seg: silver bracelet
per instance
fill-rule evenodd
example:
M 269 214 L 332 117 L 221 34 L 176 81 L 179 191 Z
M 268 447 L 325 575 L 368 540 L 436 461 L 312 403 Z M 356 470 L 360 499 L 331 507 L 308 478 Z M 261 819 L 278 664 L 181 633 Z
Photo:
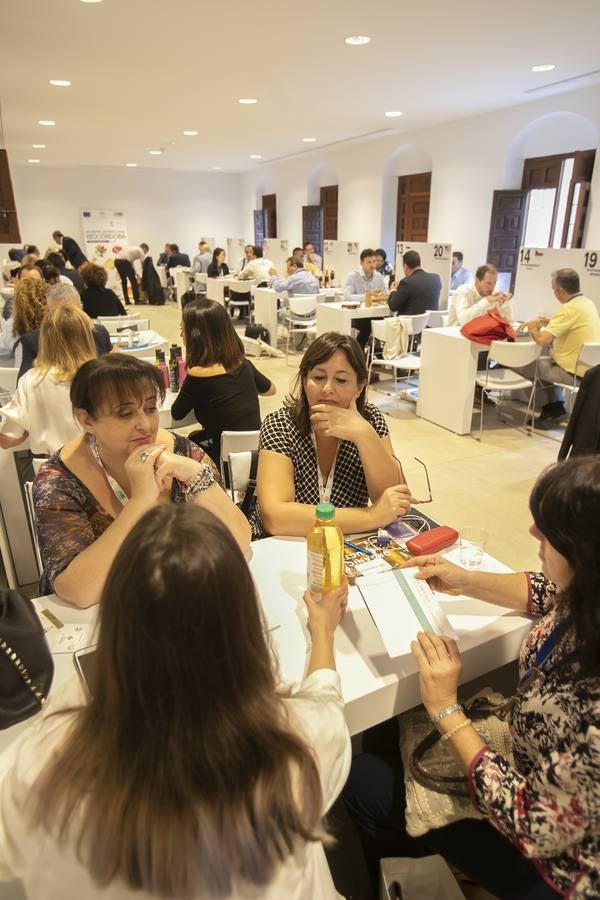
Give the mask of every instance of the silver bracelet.
M 431 718 L 432 723 L 436 725 L 444 718 L 450 715 L 455 712 L 464 712 L 462 705 L 458 703 L 449 706 L 445 708 Z
M 202 464 L 202 468 L 188 484 L 181 482 L 181 488 L 185 501 L 188 502 L 196 496 L 210 487 L 214 480 L 210 467 Z

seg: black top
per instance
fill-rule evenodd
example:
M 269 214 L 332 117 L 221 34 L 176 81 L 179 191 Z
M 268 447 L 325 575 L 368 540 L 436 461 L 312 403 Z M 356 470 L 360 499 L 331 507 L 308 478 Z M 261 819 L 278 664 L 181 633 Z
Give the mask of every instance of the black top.
M 390 310 L 396 315 L 417 315 L 422 314 L 429 310 L 436 310 L 439 306 L 439 299 L 442 285 L 439 275 L 435 273 L 429 273 L 421 269 L 417 269 L 399 282 L 396 290 L 391 292 L 388 299 Z
M 190 258 L 187 254 L 179 253 L 173 253 L 168 257 L 166 265 L 167 269 L 173 268 L 178 266 L 189 267 L 191 266 Z
M 39 328 L 24 335 L 19 338 L 22 348 L 22 360 L 17 379 L 17 381 L 32 367 L 38 354 L 39 346 Z M 109 354 L 113 347 L 108 330 L 103 325 L 97 324 L 93 324 L 93 337 L 97 352 L 99 356 Z
M 224 263 L 219 266 L 216 263 L 212 262 L 207 266 L 207 277 L 217 277 L 229 275 L 229 269 L 228 264 Z
M 64 236 L 62 239 L 62 252 L 67 262 L 70 262 L 73 267 L 77 270 L 83 263 L 87 262 L 87 258 L 76 241 L 70 237 Z
M 85 289 L 81 296 L 84 311 L 90 318 L 95 319 L 99 316 L 125 316 L 127 313 L 121 301 L 114 291 L 105 287 L 93 286 Z
M 271 387 L 271 381 L 255 368 L 247 358 L 239 368 L 227 373 L 204 377 L 188 374 L 171 409 L 172 419 L 181 420 L 193 409 L 198 421 L 210 437 L 218 437 L 223 430 L 243 431 L 259 430 L 261 423 L 258 394 L 266 393 Z
M 76 289 L 81 295 L 85 289 L 85 286 L 81 277 L 78 272 L 74 269 L 70 269 L 64 266 L 60 271 L 61 276 L 64 276 L 68 278 Z

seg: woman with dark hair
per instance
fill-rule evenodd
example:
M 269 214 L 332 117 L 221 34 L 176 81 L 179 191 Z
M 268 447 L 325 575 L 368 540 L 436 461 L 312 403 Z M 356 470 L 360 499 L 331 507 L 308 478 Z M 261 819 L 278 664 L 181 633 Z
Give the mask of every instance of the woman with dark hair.
M 245 358 L 243 345 L 225 308 L 217 302 L 209 300 L 197 300 L 185 305 L 183 312 L 183 332 L 186 350 L 187 375 L 170 412 L 174 420 L 184 419 L 193 408 L 197 421 L 203 425 L 202 431 L 191 433 L 190 438 L 203 446 L 216 464 L 220 464 L 220 437 L 223 430 L 250 431 L 259 429 L 261 422 L 258 396 L 272 396 L 276 393 L 275 385 Z
M 145 512 L 157 504 L 194 502 L 214 512 L 228 527 L 232 536 L 245 552 L 249 542 L 249 529 L 246 519 L 220 487 L 216 469 L 204 452 L 188 439 L 159 428 L 159 402 L 164 401 L 164 383 L 158 368 L 142 360 L 122 354 L 112 354 L 82 364 L 71 384 L 70 395 L 74 413 L 84 433 L 68 443 L 41 466 L 32 488 L 36 523 L 44 567 L 40 583 L 40 594 L 55 592 L 63 599 L 84 608 L 98 602 L 107 573 L 123 540 Z
M 457 702 L 457 690 L 463 664 L 454 640 L 422 632 L 412 646 L 419 668 L 423 704 L 467 773 L 472 802 L 481 819 L 465 819 L 424 834 L 417 849 L 439 853 L 498 897 L 513 900 L 539 900 L 559 896 L 580 900 L 600 897 L 600 603 L 600 456 L 575 458 L 549 468 L 538 480 L 529 499 L 533 523 L 529 531 L 538 542 L 543 573 L 496 574 L 467 571 L 435 555 L 411 559 L 434 590 L 454 595 L 466 595 L 529 615 L 538 620 L 523 644 L 520 657 L 520 680 L 510 720 L 514 763 L 486 745 Z M 404 788 L 402 767 L 367 753 L 355 760 L 344 797 L 360 830 L 373 866 L 380 855 L 394 855 L 399 845 L 406 849 L 403 806 Z
M 229 268 L 225 261 L 225 251 L 217 246 L 213 252 L 212 262 L 207 266 L 207 276 L 213 278 L 229 275 Z
M 163 507 L 148 512 L 127 536 L 111 567 L 101 598 L 97 644 L 87 675 L 89 700 L 74 681 L 50 702 L 47 713 L 22 736 L 13 765 L 0 775 L 0 869 L 4 877 L 21 878 L 30 897 L 134 900 L 153 897 L 194 898 L 341 900 L 333 885 L 322 845 L 331 841 L 323 817 L 339 793 L 349 770 L 351 750 L 332 638 L 347 604 L 347 584 L 316 602 L 305 592 L 311 643 L 307 674 L 296 695 L 280 689 L 272 661 L 272 653 L 252 578 L 238 547 L 222 524 L 204 509 Z
M 385 277 L 392 275 L 392 267 L 388 261 L 386 251 L 382 248 L 375 249 L 376 263 L 376 270 Z
M 261 428 L 258 476 L 258 507 L 254 514 L 253 535 L 257 537 L 273 534 L 296 536 L 306 535 L 313 522 L 315 505 L 330 501 L 337 507 L 337 523 L 347 533 L 373 530 L 386 525 L 410 509 L 410 492 L 404 481 L 401 465 L 395 456 L 384 418 L 376 407 L 366 402 L 367 371 L 364 356 L 357 342 L 349 336 L 331 332 L 317 338 L 304 353 L 294 387 L 282 409 L 267 416 Z
M 86 289 L 82 292 L 81 299 L 84 310 L 90 318 L 95 319 L 99 316 L 126 316 L 127 313 L 121 301 L 114 291 L 106 287 L 108 275 L 106 268 L 87 261 L 80 269 L 79 272 Z

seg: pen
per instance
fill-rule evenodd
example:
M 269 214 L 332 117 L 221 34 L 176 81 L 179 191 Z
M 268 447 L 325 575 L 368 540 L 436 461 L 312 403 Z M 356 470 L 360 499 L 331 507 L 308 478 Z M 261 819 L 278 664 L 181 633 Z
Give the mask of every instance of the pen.
M 362 547 L 347 540 L 345 540 L 344 545 L 351 549 L 364 554 L 368 556 L 372 556 L 373 552 Z

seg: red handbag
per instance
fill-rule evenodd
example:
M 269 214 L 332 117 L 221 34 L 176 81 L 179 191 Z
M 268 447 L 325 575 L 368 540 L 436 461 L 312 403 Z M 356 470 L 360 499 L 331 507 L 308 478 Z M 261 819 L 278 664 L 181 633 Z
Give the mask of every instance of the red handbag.
M 482 315 L 474 318 L 465 324 L 461 329 L 461 334 L 470 340 L 477 343 L 489 346 L 495 340 L 502 340 L 515 341 L 516 337 L 515 332 L 508 320 L 504 318 L 496 307 L 492 307 L 489 311 Z

